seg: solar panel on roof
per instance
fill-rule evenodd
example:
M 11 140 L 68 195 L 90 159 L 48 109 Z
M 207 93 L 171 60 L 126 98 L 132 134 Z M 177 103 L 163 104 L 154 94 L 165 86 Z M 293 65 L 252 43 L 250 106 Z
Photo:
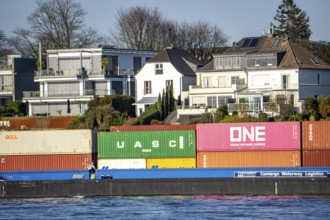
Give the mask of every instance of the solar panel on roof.
M 258 38 L 254 38 L 254 40 L 253 38 L 249 46 L 250 47 L 256 47 L 257 44 L 259 40 Z
M 244 48 L 249 47 L 250 41 L 251 43 L 251 39 L 245 39 L 242 46 Z

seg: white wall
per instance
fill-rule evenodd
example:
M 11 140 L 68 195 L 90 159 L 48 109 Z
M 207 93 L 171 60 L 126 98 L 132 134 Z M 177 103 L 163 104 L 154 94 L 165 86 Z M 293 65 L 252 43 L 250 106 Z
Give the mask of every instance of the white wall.
M 282 87 L 282 76 L 285 75 L 289 75 L 289 89 L 297 89 L 298 87 L 298 76 L 297 69 L 288 69 L 284 70 L 275 70 L 253 71 L 249 71 L 248 74 L 248 88 L 251 89 L 263 89 L 267 88 L 271 89 L 281 89 Z
M 136 97 L 135 101 L 139 101 L 144 97 L 158 97 L 160 93 L 162 96 L 163 90 L 166 90 L 166 80 L 173 80 L 173 93 L 175 100 L 181 93 L 182 86 L 181 83 L 183 82 L 182 75 L 175 69 L 171 63 L 163 63 L 163 74 L 155 74 L 155 63 L 147 63 L 135 77 L 136 87 Z M 151 94 L 144 95 L 144 81 L 151 81 Z M 142 108 L 144 112 L 144 105 L 136 105 L 136 113 L 138 117 L 140 114 L 139 109 Z M 188 83 L 192 79 L 187 79 L 184 83 Z

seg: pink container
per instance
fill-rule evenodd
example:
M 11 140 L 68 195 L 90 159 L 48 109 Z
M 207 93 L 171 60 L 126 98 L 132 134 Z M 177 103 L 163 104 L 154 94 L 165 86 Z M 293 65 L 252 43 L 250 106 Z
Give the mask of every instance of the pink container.
M 205 124 L 197 124 L 197 152 L 206 151 L 208 152 L 213 151 L 245 151 L 264 150 L 268 151 L 275 150 L 300 150 L 300 122 L 260 122 L 256 123 L 227 123 Z

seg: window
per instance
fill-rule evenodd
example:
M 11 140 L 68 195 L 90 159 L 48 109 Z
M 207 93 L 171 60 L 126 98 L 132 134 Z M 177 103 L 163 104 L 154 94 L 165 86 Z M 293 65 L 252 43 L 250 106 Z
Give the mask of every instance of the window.
M 215 96 L 208 96 L 207 99 L 207 107 L 212 108 L 216 108 L 217 106 L 217 97 Z
M 210 88 L 212 84 L 211 83 L 211 77 L 204 77 L 203 80 L 203 88 Z
M 163 64 L 155 64 L 155 73 L 158 74 L 163 74 Z
M 273 59 L 267 59 L 267 66 L 272 66 L 273 65 L 272 60 Z
M 215 69 L 223 69 L 224 67 L 224 58 L 216 58 L 215 61 Z
M 273 44 L 272 47 L 275 48 L 277 47 L 279 43 L 279 39 L 276 39 Z
M 311 60 L 313 64 L 321 64 L 319 62 L 316 58 L 312 57 L 309 59 Z
M 151 81 L 144 81 L 144 94 L 146 95 L 147 94 L 151 94 Z
M 231 84 L 239 84 L 239 76 L 232 76 L 231 79 Z
M 241 58 L 239 57 L 234 57 L 233 60 L 233 68 L 238 69 L 241 67 Z
M 225 60 L 224 65 L 225 69 L 232 69 L 232 58 L 230 57 L 229 57 L 225 58 L 224 62 Z
M 289 75 L 282 75 L 282 89 L 288 89 L 289 87 Z
M 172 84 L 173 86 L 173 80 L 166 80 L 166 84 L 165 85 L 166 87 L 164 88 L 169 88 Z
M 255 59 L 255 66 L 260 66 L 261 60 L 259 59 Z
M 219 107 L 223 105 L 226 105 L 228 103 L 228 99 L 232 98 L 229 96 L 219 96 L 218 99 L 218 105 Z
M 134 57 L 133 60 L 134 70 L 134 74 L 136 74 L 141 68 L 141 57 Z

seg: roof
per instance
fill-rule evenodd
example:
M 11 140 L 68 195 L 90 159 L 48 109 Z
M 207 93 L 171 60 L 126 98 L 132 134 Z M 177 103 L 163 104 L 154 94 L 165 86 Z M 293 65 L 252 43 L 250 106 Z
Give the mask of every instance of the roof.
M 329 70 L 330 66 L 314 55 L 309 51 L 301 46 L 297 43 L 293 42 L 289 39 L 276 36 L 263 36 L 261 37 L 250 37 L 244 38 L 237 43 L 238 44 L 234 43 L 232 47 L 228 49 L 223 53 L 214 56 L 214 57 L 221 56 L 232 56 L 253 54 L 258 55 L 269 53 L 276 53 L 279 61 L 277 69 L 320 69 Z M 210 71 L 214 70 L 214 59 L 207 64 L 198 71 Z
M 158 98 L 159 97 L 143 97 L 143 98 L 134 103 L 133 104 L 133 105 L 142 104 L 155 104 L 157 102 Z
M 312 53 L 298 44 L 293 42 L 290 42 L 291 47 L 296 60 L 297 64 L 300 68 L 311 69 L 330 69 L 330 65 L 324 62 Z
M 162 50 L 155 56 L 147 61 L 147 63 L 160 63 L 169 62 L 182 74 L 186 76 L 195 76 L 195 70 L 198 68 L 196 67 L 202 65 L 202 62 L 200 61 L 191 54 L 186 51 L 182 49 L 176 48 L 167 48 L 163 50 Z

